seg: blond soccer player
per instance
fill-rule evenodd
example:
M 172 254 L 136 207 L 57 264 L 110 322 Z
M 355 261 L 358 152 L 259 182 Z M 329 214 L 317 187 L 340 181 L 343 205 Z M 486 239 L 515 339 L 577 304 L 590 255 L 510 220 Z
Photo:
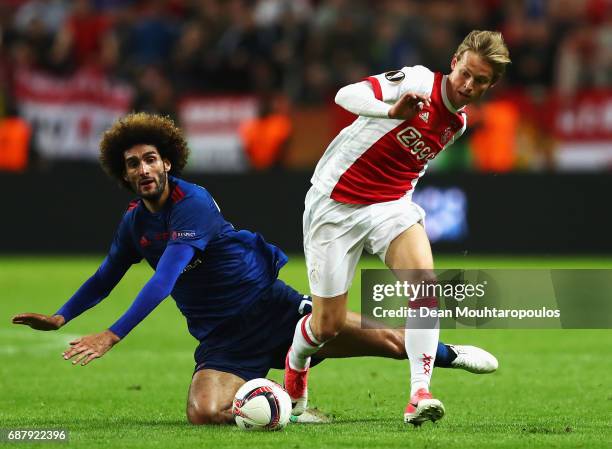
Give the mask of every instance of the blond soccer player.
M 307 406 L 307 378 L 310 359 L 327 342 L 336 337 L 344 326 L 347 310 L 347 297 L 357 264 L 363 250 L 376 255 L 392 270 L 415 270 L 418 278 L 414 282 L 435 282 L 430 244 L 423 225 L 424 211 L 410 200 L 414 187 L 427 168 L 428 162 L 463 135 L 467 125 L 465 106 L 480 99 L 501 77 L 510 61 L 509 52 L 500 33 L 488 31 L 471 31 L 459 46 L 450 63 L 451 71 L 448 75 L 432 71 L 422 66 L 407 67 L 367 78 L 361 82 L 343 87 L 336 95 L 336 103 L 359 116 L 351 125 L 342 130 L 330 144 L 316 167 L 306 199 L 303 221 L 304 245 L 310 288 L 313 300 L 312 314 L 305 316 L 297 324 L 292 345 L 287 354 L 285 366 L 285 385 L 294 403 L 294 414 L 299 415 Z M 404 413 L 404 422 L 417 425 L 440 419 L 445 412 L 442 402 L 431 395 L 429 389 L 439 336 L 438 321 L 424 327 L 407 318 L 405 334 L 405 347 L 410 363 L 410 399 Z M 410 308 L 437 308 L 437 298 L 424 296 L 410 299 Z

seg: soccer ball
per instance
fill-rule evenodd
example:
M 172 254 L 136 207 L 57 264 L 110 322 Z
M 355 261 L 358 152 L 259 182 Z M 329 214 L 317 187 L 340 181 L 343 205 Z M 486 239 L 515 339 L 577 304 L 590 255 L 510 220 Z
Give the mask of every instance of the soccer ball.
M 270 380 L 261 378 L 248 381 L 237 391 L 233 403 L 232 412 L 236 423 L 239 429 L 244 430 L 279 430 L 285 427 L 290 419 L 292 408 L 292 404 L 288 393 L 278 384 Z

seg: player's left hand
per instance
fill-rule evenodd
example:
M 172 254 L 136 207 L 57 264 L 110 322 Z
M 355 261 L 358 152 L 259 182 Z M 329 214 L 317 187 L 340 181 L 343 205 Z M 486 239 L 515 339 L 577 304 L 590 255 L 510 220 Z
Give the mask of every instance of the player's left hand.
M 71 348 L 65 351 L 63 354 L 64 359 L 68 360 L 75 356 L 78 356 L 71 362 L 75 365 L 82 361 L 81 366 L 85 366 L 93 360 L 101 357 L 113 347 L 113 346 L 121 340 L 116 334 L 109 330 L 103 332 L 78 338 L 70 342 Z

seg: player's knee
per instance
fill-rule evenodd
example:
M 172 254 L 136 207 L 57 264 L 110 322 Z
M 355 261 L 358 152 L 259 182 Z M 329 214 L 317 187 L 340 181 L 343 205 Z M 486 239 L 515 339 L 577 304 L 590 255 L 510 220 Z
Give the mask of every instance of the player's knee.
M 341 330 L 335 327 L 322 327 L 316 337 L 320 342 L 325 342 L 333 339 L 337 337 Z
M 196 425 L 225 424 L 227 423 L 225 415 L 216 407 L 207 404 L 189 403 L 187 409 L 187 418 L 190 423 Z
M 320 321 L 317 326 L 313 326 L 312 329 L 315 336 L 320 342 L 325 342 L 335 338 L 341 331 L 345 323 L 346 317 L 344 314 L 339 316 L 330 316 L 324 317 Z

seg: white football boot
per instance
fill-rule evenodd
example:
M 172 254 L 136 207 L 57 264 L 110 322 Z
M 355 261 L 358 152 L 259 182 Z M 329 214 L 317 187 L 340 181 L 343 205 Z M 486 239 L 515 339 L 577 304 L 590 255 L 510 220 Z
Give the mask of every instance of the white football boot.
M 491 373 L 497 370 L 498 366 L 498 361 L 492 354 L 478 347 L 466 345 L 457 345 L 447 344 L 458 356 L 450 363 L 452 368 L 462 369 L 472 373 L 479 374 Z

